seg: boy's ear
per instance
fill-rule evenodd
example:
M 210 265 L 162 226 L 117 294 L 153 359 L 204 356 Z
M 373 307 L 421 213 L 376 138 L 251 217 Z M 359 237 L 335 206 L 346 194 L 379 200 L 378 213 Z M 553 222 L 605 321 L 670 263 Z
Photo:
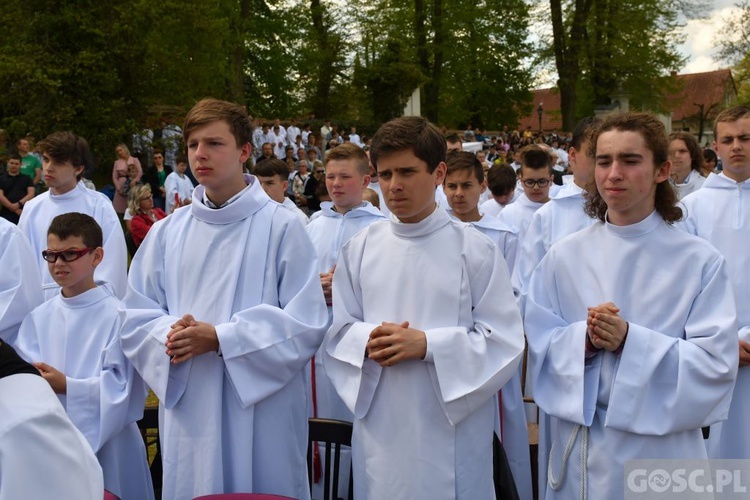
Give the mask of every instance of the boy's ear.
M 242 145 L 241 150 L 241 162 L 244 164 L 250 157 L 252 153 L 252 147 L 250 143 L 246 143 Z
M 363 189 L 368 188 L 371 180 L 371 176 L 368 174 L 367 174 L 363 176 L 362 187 Z
M 104 253 L 103 247 L 97 247 L 93 252 L 94 258 L 92 263 L 94 267 L 96 267 L 101 263 L 103 259 Z

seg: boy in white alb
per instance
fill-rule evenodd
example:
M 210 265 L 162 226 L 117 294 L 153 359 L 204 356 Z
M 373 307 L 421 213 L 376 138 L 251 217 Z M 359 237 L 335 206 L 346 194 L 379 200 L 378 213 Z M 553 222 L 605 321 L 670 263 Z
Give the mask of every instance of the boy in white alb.
M 351 143 L 345 143 L 331 150 L 326 159 L 326 186 L 332 201 L 321 203 L 321 209 L 306 229 L 316 251 L 321 285 L 329 308 L 329 327 L 331 319 L 331 287 L 336 263 L 342 246 L 359 231 L 373 223 L 386 220 L 382 213 L 368 202 L 363 202 L 363 190 L 369 185 L 369 161 L 363 149 Z M 313 416 L 319 418 L 330 418 L 348 421 L 354 420 L 352 413 L 338 396 L 327 375 L 323 364 L 322 345 L 311 364 L 312 397 Z M 339 483 L 339 496 L 346 496 L 350 456 L 346 454 L 342 457 L 341 472 Z M 321 482 L 317 482 L 313 490 L 313 497 L 320 496 Z
M 711 173 L 698 190 L 683 199 L 687 214 L 683 227 L 689 232 L 707 240 L 720 251 L 726 260 L 737 306 L 738 321 L 739 369 L 727 420 L 711 427 L 708 443 L 709 457 L 724 459 L 750 459 L 750 434 L 747 429 L 750 418 L 750 327 L 750 308 L 747 303 L 750 292 L 750 198 L 750 107 L 737 106 L 721 112 L 716 118 L 714 128 L 715 141 L 714 148 L 722 160 L 723 170 L 720 174 Z
M 487 184 L 491 197 L 479 205 L 480 213 L 493 217 L 497 217 L 504 208 L 518 198 L 518 193 L 516 189 L 517 183 L 517 178 L 516 173 L 513 168 L 506 164 L 494 164 L 489 170 L 487 174 Z
M 58 395 L 70 419 L 83 434 L 96 454 L 103 470 L 105 488 L 123 500 L 153 499 L 154 495 L 144 443 L 136 422 L 142 417 L 148 389 L 122 352 L 119 341 L 118 301 L 106 285 L 96 286 L 93 273 L 103 258 L 101 229 L 94 219 L 87 215 L 73 212 L 54 217 L 48 232 L 47 249 L 42 252 L 49 272 L 61 288 L 61 292 L 32 311 L 22 323 L 17 340 L 18 352 L 36 367 Z
M 516 229 L 520 244 L 522 245 L 533 214 L 549 200 L 549 194 L 553 179 L 552 166 L 552 158 L 546 150 L 537 145 L 532 144 L 522 149 L 520 155 L 521 167 L 518 171 L 518 178 L 523 187 L 524 193 L 514 202 L 503 209 L 497 217 L 507 225 Z
M 472 227 L 451 219 L 447 212 L 436 205 L 435 194 L 445 175 L 446 141 L 435 126 L 420 117 L 404 117 L 390 121 L 380 128 L 372 140 L 371 159 L 379 173 L 381 187 L 392 215 L 390 222 L 371 224 L 342 246 L 333 280 L 333 323 L 326 337 L 324 361 L 329 378 L 354 417 L 352 449 L 355 497 L 361 499 L 494 499 L 491 437 L 495 419 L 494 395 L 515 373 L 523 348 L 523 336 L 505 261 L 495 244 Z
M 291 199 L 286 196 L 286 192 L 289 184 L 288 177 L 289 169 L 284 162 L 275 158 L 266 159 L 256 164 L 253 168 L 253 174 L 260 182 L 267 195 L 273 200 L 281 204 L 297 216 L 301 223 L 305 226 L 309 223 L 309 218 Z
M 166 177 L 165 184 L 166 213 L 170 214 L 176 209 L 191 203 L 194 187 L 188 176 L 184 174 L 186 173 L 188 163 L 187 158 L 183 156 L 178 156 L 175 170 Z
M 122 227 L 110 200 L 103 194 L 89 189 L 81 182 L 86 158 L 90 156 L 88 145 L 84 139 L 70 132 L 58 132 L 50 135 L 38 144 L 43 158 L 43 178 L 50 190 L 34 198 L 25 205 L 19 223 L 19 228 L 29 240 L 37 262 L 45 298 L 56 296 L 59 292 L 59 287 L 52 278 L 40 254 L 47 246 L 47 231 L 54 216 L 70 212 L 76 212 L 88 214 L 95 219 L 102 229 L 104 240 L 105 260 L 97 267 L 95 280 L 108 282 L 117 297 L 124 296 L 127 284 L 127 251 Z
M 624 497 L 626 462 L 635 459 L 707 459 L 701 428 L 726 418 L 737 369 L 737 328 L 735 304 L 724 258 L 709 244 L 670 225 L 683 216 L 669 181 L 668 142 L 663 124 L 653 114 L 629 113 L 607 117 L 591 138 L 596 163 L 594 175 L 596 191 L 590 191 L 586 209 L 598 222 L 555 243 L 532 274 L 526 305 L 525 323 L 537 405 L 550 417 L 549 431 L 552 443 L 548 456 L 538 458 L 549 462 L 548 476 L 539 480 L 545 499 L 611 499 Z
M 480 214 L 478 204 L 481 195 L 486 189 L 483 166 L 478 158 L 470 152 L 456 152 L 448 153 L 446 164 L 447 170 L 443 186 L 446 197 L 451 208 L 450 213 L 454 218 L 470 224 L 491 239 L 499 248 L 509 266 L 509 274 L 512 274 L 517 258 L 518 240 L 514 231 L 496 218 Z M 496 433 L 501 441 L 506 453 L 517 491 L 521 499 L 531 499 L 533 495 L 531 477 L 528 431 L 521 388 L 520 373 L 515 373 L 498 394 L 498 427 Z
M 159 398 L 161 450 L 164 464 L 163 497 L 185 499 L 216 493 L 261 492 L 307 500 L 310 495 L 306 471 L 308 405 L 306 395 L 309 384 L 303 370 L 322 342 L 327 316 L 313 249 L 297 216 L 270 199 L 254 176 L 242 172 L 251 152 L 251 130 L 249 118 L 241 105 L 207 98 L 196 104 L 186 116 L 183 128 L 191 167 L 200 185 L 193 193 L 193 203 L 154 224 L 131 264 L 128 290 L 122 309 L 121 344 L 126 355 Z

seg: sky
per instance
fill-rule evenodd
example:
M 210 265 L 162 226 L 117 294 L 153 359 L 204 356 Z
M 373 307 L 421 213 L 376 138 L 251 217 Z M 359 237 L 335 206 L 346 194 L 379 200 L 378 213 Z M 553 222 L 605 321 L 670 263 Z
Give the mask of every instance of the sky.
M 688 59 L 680 73 L 684 74 L 711 71 L 727 67 L 726 63 L 720 62 L 716 57 L 716 40 L 726 19 L 740 10 L 735 7 L 736 0 L 715 0 L 710 3 L 712 7 L 705 19 L 688 20 L 685 30 L 687 37 L 684 44 L 680 48 L 681 53 Z

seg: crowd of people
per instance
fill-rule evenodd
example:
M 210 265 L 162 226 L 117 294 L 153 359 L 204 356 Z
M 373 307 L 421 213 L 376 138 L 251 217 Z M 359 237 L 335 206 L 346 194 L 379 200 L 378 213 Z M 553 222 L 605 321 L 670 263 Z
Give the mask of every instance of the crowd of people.
M 626 462 L 635 459 L 729 459 L 750 457 L 748 378 L 750 358 L 749 258 L 744 248 L 750 234 L 750 107 L 730 107 L 716 117 L 713 149 L 702 149 L 692 134 L 667 134 L 659 119 L 642 112 L 583 119 L 570 134 L 501 133 L 488 137 L 477 129 L 453 135 L 418 117 L 402 117 L 383 124 L 372 137 L 360 137 L 354 126 L 343 136 L 327 121 L 318 135 L 306 125 L 252 122 L 240 105 L 207 98 L 191 109 L 180 132 L 187 156 L 154 148 L 139 160 L 124 143 L 116 146 L 112 198 L 85 185 L 88 142 L 71 132 L 55 132 L 38 143 L 41 170 L 13 154 L 0 181 L 0 265 L 0 408 L 0 496 L 0 500 L 52 494 L 61 498 L 100 498 L 103 488 L 124 500 L 155 498 L 143 440 L 137 428 L 149 388 L 159 399 L 163 499 L 189 499 L 212 493 L 251 492 L 321 499 L 320 484 L 307 487 L 307 418 L 322 417 L 353 422 L 352 448 L 342 459 L 339 496 L 345 497 L 351 463 L 355 499 L 623 498 Z M 527 422 L 539 424 L 539 468 L 532 472 Z M 531 397 L 539 408 L 530 410 L 523 397 Z

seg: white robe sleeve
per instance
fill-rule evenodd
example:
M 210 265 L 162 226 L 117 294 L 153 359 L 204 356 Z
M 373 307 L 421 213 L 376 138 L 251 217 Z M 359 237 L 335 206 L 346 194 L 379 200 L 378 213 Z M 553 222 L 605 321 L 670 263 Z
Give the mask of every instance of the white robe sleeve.
M 703 288 L 693 302 L 685 327 L 685 338 L 675 338 L 632 323 L 614 380 L 605 425 L 621 430 L 642 434 L 662 435 L 702 427 L 726 419 L 737 373 L 739 356 L 736 337 L 737 325 L 735 303 L 724 260 L 720 258 L 704 277 Z
M 0 339 L 12 345 L 15 344 L 18 331 L 23 320 L 34 308 L 43 302 L 43 298 L 36 259 L 32 254 L 31 248 L 22 233 L 15 228 L 10 228 L 6 231 L 0 232 L 0 294 Z M 5 225 L 3 220 L 0 225 Z
M 270 260 L 274 254 L 269 252 L 265 278 L 264 303 L 273 295 L 274 304 L 262 303 L 235 313 L 229 322 L 215 326 L 227 372 L 243 405 L 248 407 L 264 399 L 282 388 L 301 372 L 314 355 L 322 343 L 328 319 L 328 313 L 318 275 L 314 249 L 300 222 L 294 218 L 282 235 L 271 235 L 280 239 L 274 261 Z
M 147 384 L 167 408 L 173 407 L 184 392 L 191 364 L 191 360 L 175 365 L 171 365 L 170 358 L 166 353 L 167 334 L 180 316 L 169 315 L 165 290 L 165 271 L 166 261 L 163 242 L 165 231 L 157 233 L 151 229 L 144 243 L 154 238 L 153 244 L 142 244 L 132 263 L 149 272 L 133 272 L 133 265 L 129 276 L 128 291 L 119 308 L 120 322 L 120 342 L 124 353 Z
M 736 374 L 738 359 L 736 342 L 730 342 L 727 333 L 736 331 L 736 316 L 731 289 L 722 258 L 707 272 L 703 288 L 695 299 L 685 326 L 685 338 L 678 338 L 651 330 L 631 322 L 626 343 L 619 360 L 610 394 L 605 425 L 620 430 L 641 434 L 662 435 L 701 427 L 725 418 Z M 536 402 L 545 413 L 570 422 L 590 426 L 596 410 L 603 356 L 617 356 L 605 350 L 588 359 L 585 354 L 586 320 L 567 322 L 562 316 L 558 295 L 561 285 L 555 281 L 553 260 L 545 258 L 533 273 L 527 298 L 525 320 Z
M 457 326 L 429 329 L 425 332 L 429 348 L 432 354 L 435 373 L 446 416 L 455 425 L 497 393 L 513 376 L 522 357 L 524 342 L 522 322 L 515 301 L 506 264 L 500 252 L 487 253 L 483 263 L 469 281 L 471 287 L 474 325 L 472 330 Z
M 103 261 L 97 268 L 95 274 L 95 279 L 105 281 L 110 285 L 115 296 L 119 299 L 123 298 L 127 290 L 127 273 L 128 259 L 127 248 L 122 228 L 114 210 L 110 209 L 107 214 L 102 215 L 107 219 L 105 223 L 102 223 L 104 256 Z
M 71 420 L 84 435 L 94 451 L 98 452 L 112 437 L 118 434 L 129 424 L 135 422 L 142 417 L 147 394 L 147 388 L 122 352 L 116 333 L 102 355 L 102 367 L 98 376 L 82 379 L 67 377 L 66 411 Z

